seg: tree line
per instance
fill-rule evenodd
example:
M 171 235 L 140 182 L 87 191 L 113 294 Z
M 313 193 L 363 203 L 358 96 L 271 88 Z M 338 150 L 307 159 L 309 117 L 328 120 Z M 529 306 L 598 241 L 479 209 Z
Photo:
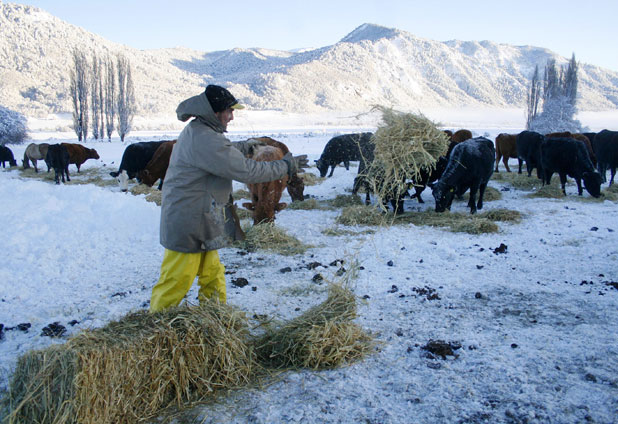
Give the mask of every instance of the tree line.
M 578 83 L 578 65 L 573 54 L 571 59 L 567 65 L 558 68 L 555 59 L 551 59 L 546 63 L 542 81 L 539 72 L 539 66 L 535 67 L 527 97 L 526 120 L 526 129 L 542 133 L 568 131 L 576 133 L 582 130 L 581 123 L 574 118 L 577 111 L 576 107 Z
M 85 52 L 75 48 L 72 53 L 73 66 L 70 73 L 70 98 L 72 102 L 73 114 L 73 128 L 79 141 L 86 140 L 90 133 L 95 140 L 107 138 L 111 141 L 111 135 L 116 129 L 122 142 L 132 128 L 132 122 L 136 112 L 136 102 L 132 74 L 132 68 L 129 60 L 122 56 L 100 58 L 94 52 L 90 61 Z

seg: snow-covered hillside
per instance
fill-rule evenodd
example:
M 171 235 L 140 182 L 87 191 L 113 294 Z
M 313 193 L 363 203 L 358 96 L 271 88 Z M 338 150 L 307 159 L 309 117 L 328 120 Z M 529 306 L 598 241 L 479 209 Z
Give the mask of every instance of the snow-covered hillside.
M 457 41 L 441 42 L 420 38 L 404 31 L 368 24 L 361 25 L 334 45 L 294 52 L 255 48 L 208 52 L 179 48 L 142 51 L 108 41 L 83 29 L 67 23 L 37 8 L 0 2 L 0 104 L 30 116 L 40 116 L 70 110 L 68 93 L 71 50 L 77 47 L 101 57 L 119 54 L 126 56 L 132 63 L 140 116 L 164 115 L 173 116 L 177 103 L 200 90 L 209 82 L 227 86 L 253 110 L 278 110 L 300 113 L 324 112 L 330 110 L 364 112 L 376 104 L 412 111 L 433 107 L 489 106 L 494 107 L 522 107 L 529 80 L 536 64 L 542 69 L 551 57 L 560 65 L 566 63 L 566 59 L 540 47 L 498 44 L 487 41 Z M 580 110 L 612 109 L 618 105 L 618 73 L 585 64 L 580 64 Z

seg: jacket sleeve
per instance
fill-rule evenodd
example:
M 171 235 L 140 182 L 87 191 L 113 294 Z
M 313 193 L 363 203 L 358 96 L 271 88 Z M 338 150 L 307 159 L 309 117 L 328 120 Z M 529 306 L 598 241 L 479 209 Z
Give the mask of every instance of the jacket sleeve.
M 193 151 L 194 156 L 193 158 L 195 165 L 212 174 L 220 177 L 234 180 L 246 183 L 256 183 L 272 181 L 282 178 L 288 174 L 288 166 L 286 162 L 281 160 L 266 162 L 246 158 L 242 152 L 238 147 L 242 148 L 243 142 L 233 143 L 228 140 L 222 135 L 216 135 L 209 138 L 208 143 L 200 143 L 198 148 Z

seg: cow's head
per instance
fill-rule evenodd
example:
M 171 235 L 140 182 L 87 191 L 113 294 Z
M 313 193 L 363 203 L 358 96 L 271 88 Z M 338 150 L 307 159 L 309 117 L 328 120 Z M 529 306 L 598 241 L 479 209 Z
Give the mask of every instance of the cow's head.
M 322 179 L 326 176 L 329 166 L 329 165 L 326 161 L 322 159 L 317 159 L 319 160 L 315 160 L 317 169 L 319 170 L 320 176 Z
M 266 222 L 270 223 L 274 222 L 275 218 L 275 213 L 281 211 L 287 207 L 287 203 L 283 202 L 278 202 L 273 205 L 269 205 L 262 202 L 255 203 L 251 203 L 247 202 L 242 204 L 242 206 L 251 211 L 253 216 L 254 224 L 255 225 Z
M 95 149 L 88 149 L 88 158 L 95 159 L 100 159 L 100 157 L 98 153 Z
M 435 212 L 443 212 L 447 209 L 451 210 L 450 209 L 451 204 L 455 193 L 454 187 L 447 187 L 439 182 L 437 183 L 428 185 L 431 187 L 433 196 L 435 200 Z
M 129 176 L 126 170 L 122 170 L 118 172 L 110 172 L 111 176 L 116 178 L 119 184 L 120 189 L 124 192 L 128 191 L 128 186 Z
M 602 180 L 601 174 L 595 171 L 596 172 L 584 172 L 582 176 L 583 181 L 585 189 L 589 192 L 592 196 L 597 198 L 600 197 Z
M 156 181 L 155 177 L 152 175 L 148 169 L 144 169 L 139 172 L 137 177 L 140 182 L 150 187 L 152 187 Z

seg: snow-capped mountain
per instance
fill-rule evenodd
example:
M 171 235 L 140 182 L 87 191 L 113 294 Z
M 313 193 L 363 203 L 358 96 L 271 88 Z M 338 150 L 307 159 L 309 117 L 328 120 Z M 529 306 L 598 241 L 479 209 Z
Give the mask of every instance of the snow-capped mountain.
M 441 42 L 420 38 L 404 31 L 368 24 L 361 25 L 336 44 L 310 50 L 280 51 L 257 48 L 202 52 L 184 48 L 140 50 L 108 41 L 79 27 L 67 23 L 37 8 L 9 3 L 0 3 L 0 104 L 30 116 L 71 111 L 68 93 L 72 49 L 79 48 L 98 57 L 121 54 L 129 59 L 133 67 L 133 76 L 140 115 L 173 114 L 178 103 L 188 96 L 199 93 L 207 83 L 214 83 L 226 86 L 251 109 L 274 109 L 292 112 L 367 111 L 374 105 L 392 106 L 400 110 L 420 111 L 424 108 L 469 106 L 522 107 L 535 64 L 542 70 L 549 58 L 554 58 L 559 66 L 568 60 L 544 48 L 498 44 L 487 41 L 455 41 Z M 579 110 L 612 109 L 618 107 L 618 73 L 581 62 L 579 70 Z

